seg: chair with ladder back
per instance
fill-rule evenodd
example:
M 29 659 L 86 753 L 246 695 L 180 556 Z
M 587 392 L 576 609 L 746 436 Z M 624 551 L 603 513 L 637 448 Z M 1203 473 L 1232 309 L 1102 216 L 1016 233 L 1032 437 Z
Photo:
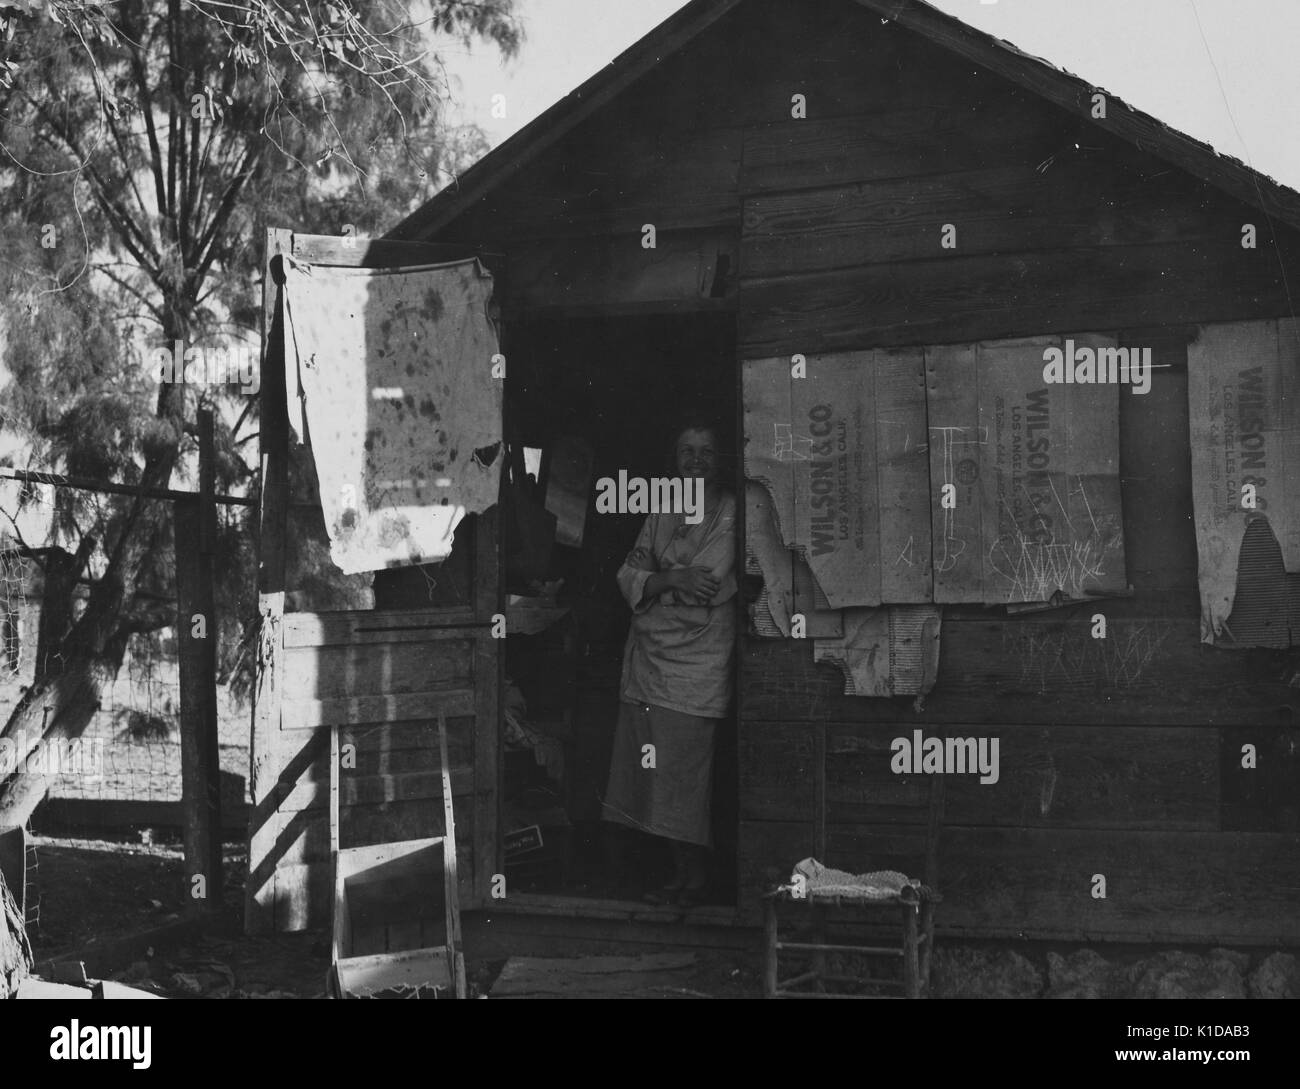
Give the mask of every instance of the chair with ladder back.
M 445 716 L 440 710 L 437 724 L 445 823 L 444 835 L 346 848 L 340 846 L 340 751 L 339 726 L 331 727 L 330 780 L 330 837 L 334 874 L 333 936 L 329 989 L 334 998 L 420 995 L 452 992 L 458 998 L 468 997 L 460 928 L 454 815 Z M 367 908 L 406 908 L 413 917 L 427 906 L 427 898 L 436 884 L 441 869 L 445 916 L 445 940 L 442 944 L 364 953 L 353 951 L 358 916 Z M 412 918 L 401 932 L 423 935 L 423 924 Z M 385 928 L 386 936 L 398 931 L 396 927 Z
M 763 893 L 764 929 L 764 996 L 768 998 L 929 998 L 935 909 L 942 898 L 937 890 L 939 832 L 942 824 L 944 790 L 943 775 L 932 775 L 922 790 L 913 782 L 899 785 L 914 797 L 910 807 L 919 815 L 922 798 L 925 812 L 922 836 L 902 834 L 902 851 L 889 850 L 890 860 L 911 864 L 913 845 L 922 847 L 922 881 L 903 885 L 897 891 L 863 888 L 823 892 L 796 882 Z M 830 957 L 897 958 L 901 968 L 897 978 L 827 970 Z M 852 931 L 867 928 L 874 934 L 889 926 L 892 917 L 898 938 L 894 944 L 864 944 L 826 940 L 830 926 Z M 779 976 L 782 952 L 807 962 L 807 967 L 784 979 Z M 782 937 L 783 913 L 786 930 Z

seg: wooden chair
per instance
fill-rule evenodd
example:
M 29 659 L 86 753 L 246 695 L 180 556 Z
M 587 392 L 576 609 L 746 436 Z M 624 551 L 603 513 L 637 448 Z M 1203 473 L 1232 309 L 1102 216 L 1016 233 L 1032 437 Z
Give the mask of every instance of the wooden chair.
M 798 899 L 789 888 L 775 889 L 763 894 L 764 924 L 764 998 L 920 998 L 929 996 L 936 905 L 943 899 L 936 889 L 938 836 L 942 821 L 944 787 L 942 774 L 931 776 L 926 795 L 923 876 L 920 888 L 908 886 L 889 898 L 868 900 L 837 895 L 820 895 L 813 891 Z M 846 924 L 879 924 L 892 916 L 898 923 L 899 942 L 888 945 L 863 945 L 826 942 L 828 912 L 835 911 Z M 901 968 L 898 978 L 827 972 L 828 953 L 899 958 Z M 811 940 L 782 939 L 778 905 L 793 904 L 793 915 L 802 916 Z M 792 952 L 809 961 L 809 968 L 788 978 L 780 979 L 779 964 L 781 952 Z M 888 992 L 900 990 L 901 994 L 827 992 L 826 983 L 865 986 Z
M 445 717 L 439 714 L 438 726 L 445 821 L 445 835 L 350 848 L 340 847 L 340 753 L 338 725 L 331 728 L 330 832 L 334 874 L 333 938 L 329 990 L 334 997 L 370 997 L 454 991 L 456 998 L 468 997 L 460 931 L 454 817 Z M 436 887 L 441 869 L 447 937 L 443 945 L 360 955 L 353 955 L 354 907 L 367 898 L 383 897 L 388 890 L 405 881 L 409 890 L 413 878 L 417 896 Z

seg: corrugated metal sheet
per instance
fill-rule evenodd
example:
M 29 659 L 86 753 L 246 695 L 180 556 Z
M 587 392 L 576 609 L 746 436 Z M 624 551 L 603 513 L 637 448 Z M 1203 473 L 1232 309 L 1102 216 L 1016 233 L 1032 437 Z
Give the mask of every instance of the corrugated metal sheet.
M 1300 574 L 1290 575 L 1285 571 L 1281 549 L 1266 519 L 1258 518 L 1248 525 L 1243 536 L 1238 562 L 1235 599 L 1221 636 L 1216 642 L 1225 646 L 1287 648 L 1300 643 Z

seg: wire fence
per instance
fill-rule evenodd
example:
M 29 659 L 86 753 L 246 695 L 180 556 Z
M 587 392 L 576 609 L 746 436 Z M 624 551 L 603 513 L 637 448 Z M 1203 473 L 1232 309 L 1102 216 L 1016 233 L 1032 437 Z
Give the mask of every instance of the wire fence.
M 49 795 L 30 821 L 33 847 L 28 856 L 27 924 L 34 941 L 41 941 L 43 905 L 54 912 L 53 895 L 64 896 L 71 882 L 84 883 L 101 867 L 122 871 L 149 854 L 157 866 L 136 866 L 130 897 L 174 909 L 182 903 L 181 858 L 182 759 L 179 729 L 181 698 L 174 631 L 166 630 L 132 637 L 116 680 L 102 691 L 99 706 L 82 736 L 68 743 L 33 745 L 36 738 L 11 738 L 7 747 L 0 743 L 0 781 L 17 771 L 46 773 L 50 779 Z M 0 729 L 35 678 L 35 661 L 44 592 L 42 565 L 12 538 L 0 533 Z M 220 782 L 224 824 L 245 811 L 249 760 L 249 710 L 220 685 L 217 692 Z M 88 905 L 110 916 L 116 908 L 108 898 L 98 905 L 91 896 Z M 60 935 L 75 930 L 60 919 Z M 0 494 L 0 509 L 12 509 Z

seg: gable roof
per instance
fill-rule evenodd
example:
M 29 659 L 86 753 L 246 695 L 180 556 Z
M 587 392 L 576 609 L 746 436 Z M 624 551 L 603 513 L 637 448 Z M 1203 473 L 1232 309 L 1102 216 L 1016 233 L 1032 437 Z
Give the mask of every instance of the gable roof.
M 844 0 L 861 6 L 1071 112 L 1089 113 L 1093 93 L 1106 93 L 1106 117 L 1092 121 L 1098 127 L 1178 167 L 1289 226 L 1300 229 L 1300 193 L 1131 106 L 1100 88 L 971 26 L 919 0 Z M 425 240 L 556 143 L 641 76 L 691 41 L 745 0 L 692 0 L 600 71 L 475 163 L 466 173 L 400 222 L 386 237 Z

